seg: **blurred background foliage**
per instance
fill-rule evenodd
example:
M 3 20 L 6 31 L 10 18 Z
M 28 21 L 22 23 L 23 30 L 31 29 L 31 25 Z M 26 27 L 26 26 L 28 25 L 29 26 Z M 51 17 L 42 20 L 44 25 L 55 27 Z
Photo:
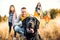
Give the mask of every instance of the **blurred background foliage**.
M 43 17 L 47 15 L 47 12 L 51 13 L 50 14 L 51 19 L 54 19 L 56 17 L 57 13 L 60 13 L 60 9 L 51 9 L 47 11 L 44 11 L 43 13 Z
M 0 22 L 4 22 L 8 20 L 8 17 L 6 15 L 2 16 L 0 14 Z
M 55 18 L 57 13 L 60 13 L 60 9 L 49 9 L 51 10 L 45 11 L 43 13 L 43 17 L 47 15 L 47 12 L 51 13 L 50 14 L 51 19 L 54 19 Z M 3 16 L 0 15 L 0 22 L 5 21 L 9 20 L 8 19 L 8 16 L 5 15 Z

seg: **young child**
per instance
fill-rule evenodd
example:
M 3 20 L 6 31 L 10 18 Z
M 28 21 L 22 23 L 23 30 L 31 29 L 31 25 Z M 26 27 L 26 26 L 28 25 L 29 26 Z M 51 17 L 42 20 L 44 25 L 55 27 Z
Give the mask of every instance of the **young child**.
M 50 20 L 50 13 L 46 11 L 46 16 L 45 14 L 44 18 L 47 25 Z
M 9 11 L 9 16 L 8 20 L 9 30 L 9 35 L 11 31 L 11 29 L 12 27 L 14 22 L 17 17 L 15 10 L 15 9 L 14 5 L 11 5 Z

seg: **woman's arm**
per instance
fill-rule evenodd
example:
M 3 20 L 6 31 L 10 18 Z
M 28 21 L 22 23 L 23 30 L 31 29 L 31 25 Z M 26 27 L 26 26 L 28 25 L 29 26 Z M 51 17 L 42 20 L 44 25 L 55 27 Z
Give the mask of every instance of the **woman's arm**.
M 17 18 L 17 14 L 15 13 L 14 12 L 13 19 L 13 24 Z
M 22 26 L 22 21 L 20 19 L 20 14 L 15 21 L 13 25 L 15 26 L 18 25 Z

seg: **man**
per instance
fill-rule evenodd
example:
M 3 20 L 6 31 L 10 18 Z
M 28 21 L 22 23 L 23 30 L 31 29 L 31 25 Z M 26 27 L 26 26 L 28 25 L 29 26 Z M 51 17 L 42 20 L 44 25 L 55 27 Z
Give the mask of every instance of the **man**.
M 26 7 L 22 7 L 21 9 L 21 13 L 18 17 L 15 23 L 14 24 L 14 37 L 16 37 L 16 32 L 21 33 L 19 34 L 24 35 L 24 27 L 22 27 L 22 21 L 27 17 L 31 15 L 26 11 Z

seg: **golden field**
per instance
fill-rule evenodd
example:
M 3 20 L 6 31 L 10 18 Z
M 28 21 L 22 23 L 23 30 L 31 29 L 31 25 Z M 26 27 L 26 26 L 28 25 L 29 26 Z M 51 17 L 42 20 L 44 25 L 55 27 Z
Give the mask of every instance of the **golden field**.
M 47 23 L 43 20 L 45 19 L 41 19 L 40 21 L 40 25 L 39 32 L 40 35 L 43 40 L 60 40 L 60 27 L 59 18 L 58 20 L 54 19 L 55 20 L 50 20 L 48 24 L 45 24 Z M 8 22 L 1 22 L 0 25 L 0 40 L 13 40 L 10 38 L 12 38 L 14 33 L 13 28 L 12 26 L 12 29 L 10 36 L 8 32 L 9 31 L 8 27 L 9 29 L 8 24 Z
M 60 19 L 49 20 L 51 21 L 47 24 L 46 23 L 43 18 L 40 22 L 40 29 L 39 29 L 41 37 L 43 40 L 60 40 L 60 22 L 59 21 Z

